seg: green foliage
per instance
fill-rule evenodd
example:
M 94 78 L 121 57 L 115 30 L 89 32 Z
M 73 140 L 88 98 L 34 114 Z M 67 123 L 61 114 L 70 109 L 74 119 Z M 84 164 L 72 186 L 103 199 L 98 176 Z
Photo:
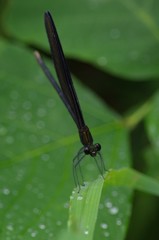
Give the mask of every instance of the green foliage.
M 97 216 L 102 187 L 103 189 L 103 181 L 104 183 L 104 188 L 108 188 L 110 186 L 119 186 L 126 187 L 129 189 L 140 190 L 152 194 L 159 196 L 159 182 L 135 171 L 128 168 L 124 168 L 122 169 L 109 171 L 105 176 L 105 182 L 102 177 L 99 178 L 95 181 L 82 189 L 81 193 L 73 192 L 70 202 L 70 215 L 69 222 L 68 226 L 70 231 L 73 235 L 73 237 L 80 237 L 80 239 L 93 239 L 93 233 Z M 118 196 L 119 193 L 116 191 L 113 192 L 115 199 L 114 203 L 117 204 L 114 206 L 110 200 L 105 202 L 105 208 L 108 208 L 109 214 L 112 215 L 115 220 L 111 227 L 109 225 L 109 221 L 110 221 L 109 217 L 105 218 L 106 222 L 101 222 L 101 228 L 103 228 L 104 233 L 105 237 L 111 236 L 111 239 L 116 239 L 122 234 L 123 230 L 122 222 L 118 215 L 120 210 L 121 212 L 121 207 L 119 207 Z M 124 208 L 122 212 L 124 214 Z
M 159 175 L 159 129 L 158 125 L 159 105 L 158 81 L 159 71 L 159 53 L 158 2 L 125 0 L 102 1 L 84 0 L 77 2 L 72 0 L 64 1 L 45 1 L 31 2 L 17 0 L 13 1 L 0 1 L 1 12 L 0 35 L 0 79 L 1 83 L 0 92 L 0 154 L 0 240 L 21 239 L 66 239 L 103 239 L 120 240 L 125 239 L 129 226 L 131 226 L 127 235 L 128 240 L 157 239 L 153 233 L 159 227 L 151 224 L 151 219 L 158 215 Z M 80 147 L 80 143 L 75 125 L 54 90 L 46 79 L 33 56 L 33 48 L 41 49 L 45 54 L 48 47 L 43 21 L 43 13 L 47 10 L 52 11 L 57 27 L 61 41 L 69 61 L 71 69 L 75 76 L 93 89 L 95 93 L 73 78 L 81 105 L 86 121 L 92 132 L 95 142 L 101 143 L 103 157 L 107 170 L 104 181 L 98 174 L 95 164 L 90 157 L 85 158 L 82 164 L 82 170 L 87 183 L 78 194 L 74 188 L 72 174 L 72 159 Z M 135 189 L 145 194 L 136 196 L 136 208 L 133 209 L 133 193 Z M 147 193 L 157 197 L 147 200 Z M 131 216 L 135 216 L 134 220 L 130 223 Z M 138 171 L 132 170 L 132 164 Z

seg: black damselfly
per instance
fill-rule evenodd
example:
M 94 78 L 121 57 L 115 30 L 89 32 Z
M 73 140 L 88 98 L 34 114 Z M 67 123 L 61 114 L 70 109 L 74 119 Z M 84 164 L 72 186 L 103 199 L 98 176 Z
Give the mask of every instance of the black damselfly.
M 92 136 L 89 129 L 85 123 L 82 112 L 80 106 L 71 77 L 62 48 L 56 29 L 55 25 L 50 13 L 46 12 L 44 16 L 46 30 L 50 46 L 51 52 L 52 57 L 55 68 L 59 82 L 58 84 L 45 64 L 40 55 L 39 52 L 35 52 L 36 59 L 47 77 L 55 89 L 68 110 L 77 126 L 79 132 L 79 136 L 83 147 L 79 150 L 77 154 L 73 160 L 73 173 L 75 184 L 80 187 L 79 175 L 78 174 L 77 169 L 78 167 L 83 181 L 83 178 L 80 166 L 80 162 L 81 162 L 85 155 L 89 155 L 94 158 L 95 161 L 101 175 L 103 176 L 105 169 L 104 163 L 100 151 L 102 146 L 98 143 L 94 144 Z

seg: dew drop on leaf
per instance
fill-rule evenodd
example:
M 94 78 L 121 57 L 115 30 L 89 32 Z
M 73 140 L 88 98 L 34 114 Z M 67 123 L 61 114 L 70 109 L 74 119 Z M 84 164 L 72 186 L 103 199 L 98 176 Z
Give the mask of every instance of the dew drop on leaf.
M 47 144 L 50 140 L 50 136 L 46 135 L 45 134 L 42 138 L 42 142 L 45 144 Z
M 47 227 L 43 224 L 39 224 L 39 228 L 42 230 L 43 230 Z
M 71 195 L 70 198 L 70 200 L 73 200 L 74 198 L 75 197 Z
M 49 99 L 47 103 L 47 105 L 49 108 L 53 108 L 55 105 L 55 101 L 53 99 Z
M 121 34 L 119 29 L 115 28 L 113 29 L 111 29 L 110 34 L 111 39 L 118 39 L 119 38 Z
M 45 128 L 45 122 L 41 120 L 37 122 L 36 125 L 38 129 L 42 129 Z
M 37 116 L 40 117 L 44 117 L 46 114 L 46 110 L 43 108 L 39 108 L 37 111 Z
M 48 161 L 50 158 L 49 154 L 44 153 L 44 154 L 41 155 L 41 159 L 44 161 Z
M 32 233 L 31 231 L 31 237 L 36 237 L 37 233 L 37 231 L 33 231 Z
M 117 207 L 113 207 L 109 209 L 110 214 L 112 215 L 116 215 L 118 213 L 119 209 Z
M 62 224 L 62 223 L 59 219 L 56 223 L 57 226 L 61 226 Z
M 64 204 L 64 208 L 68 209 L 69 207 L 69 203 L 67 202 L 65 203 Z
M 32 118 L 32 113 L 31 112 L 27 112 L 25 113 L 24 113 L 22 117 L 23 117 L 24 121 L 29 122 Z
M 83 200 L 83 197 L 82 196 L 78 196 L 77 199 L 78 200 Z
M 110 233 L 108 232 L 104 232 L 104 236 L 107 237 L 111 236 L 110 235 Z
M 4 188 L 2 191 L 4 195 L 9 195 L 10 194 L 10 190 L 8 188 Z
M 111 208 L 112 207 L 112 203 L 109 201 L 108 200 L 105 204 L 105 205 L 107 208 Z
M 23 104 L 23 109 L 27 110 L 31 109 L 32 105 L 33 104 L 29 101 L 25 101 Z
M 12 100 L 18 99 L 19 95 L 19 93 L 17 91 L 13 90 L 12 92 L 11 90 L 10 97 Z
M 108 227 L 109 226 L 105 223 L 101 223 L 100 225 L 102 229 L 107 229 Z
M 2 125 L 0 127 L 0 136 L 2 136 L 6 135 L 7 131 L 7 128 Z
M 97 63 L 101 66 L 105 66 L 107 64 L 107 60 L 105 56 L 102 56 L 97 59 Z
M 38 140 L 36 135 L 33 134 L 29 136 L 29 139 L 31 143 L 36 143 Z
M 6 226 L 7 230 L 12 231 L 14 230 L 13 225 L 11 224 L 9 224 Z
M 122 223 L 121 219 L 117 219 L 116 222 L 117 225 L 120 226 L 122 225 Z
M 118 192 L 116 191 L 112 191 L 112 196 L 114 197 L 118 196 Z
M 1 210 L 4 206 L 2 202 L 0 202 L 0 208 Z
M 85 235 L 88 235 L 89 233 L 88 229 L 87 231 L 86 229 L 84 232 Z
M 8 144 L 12 144 L 14 142 L 14 138 L 11 136 L 7 136 L 6 139 L 6 143 Z

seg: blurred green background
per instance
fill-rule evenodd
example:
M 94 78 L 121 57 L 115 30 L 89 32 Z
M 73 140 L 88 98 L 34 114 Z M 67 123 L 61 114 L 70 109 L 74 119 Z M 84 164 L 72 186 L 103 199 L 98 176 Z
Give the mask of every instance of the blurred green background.
M 18 0 L 8 1 L 0 0 L 0 79 L 1 83 L 0 92 L 0 197 L 0 238 L 5 240 L 14 239 L 56 239 L 57 234 L 66 227 L 68 215 L 69 197 L 73 188 L 72 167 L 72 159 L 80 147 L 77 131 L 75 126 L 67 111 L 52 88 L 34 59 L 33 50 L 38 49 L 46 58 L 49 65 L 49 47 L 44 28 L 43 17 L 44 11 L 49 10 L 53 15 L 69 66 L 72 73 L 76 88 L 86 121 L 92 130 L 96 142 L 102 143 L 102 153 L 108 169 L 130 166 L 154 178 L 159 179 L 158 169 L 159 165 L 159 95 L 158 91 L 159 83 L 159 18 L 158 13 L 159 5 L 158 1 L 113 0 L 82 0 L 77 2 L 72 0 L 27 2 Z M 126 189 L 106 189 L 103 194 L 95 235 L 95 239 L 123 239 L 132 240 L 159 239 L 158 225 L 159 217 L 159 199 L 143 193 L 135 192 L 133 199 L 131 193 Z M 110 230 L 105 228 L 107 220 L 107 210 L 103 211 L 103 205 L 113 201 L 121 210 L 117 213 L 117 219 L 112 217 Z M 94 166 L 89 160 L 85 163 L 86 175 L 95 176 Z M 115 232 L 114 237 L 111 236 L 111 232 Z M 121 221 L 123 227 L 119 229 Z M 117 195 L 119 200 L 114 200 Z

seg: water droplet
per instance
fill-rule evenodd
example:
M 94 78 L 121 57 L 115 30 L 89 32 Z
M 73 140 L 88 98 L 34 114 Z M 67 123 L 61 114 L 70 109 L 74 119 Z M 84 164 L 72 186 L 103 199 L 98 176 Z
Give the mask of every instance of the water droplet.
M 43 108 L 39 108 L 37 111 L 38 118 L 39 117 L 44 117 L 46 114 L 46 110 Z
M 112 191 L 112 196 L 114 197 L 118 196 L 118 192 L 116 191 Z
M 139 58 L 139 54 L 138 51 L 134 50 L 129 53 L 130 57 L 130 59 L 135 61 L 136 60 Z
M 6 226 L 7 230 L 12 231 L 14 230 L 13 225 L 11 224 L 9 224 Z
M 116 222 L 117 225 L 120 226 L 122 225 L 122 223 L 121 219 L 117 219 Z
M 70 198 L 70 200 L 73 200 L 74 198 L 75 197 L 71 195 Z
M 38 194 L 38 199 L 43 199 L 44 198 L 44 194 L 41 192 L 39 193 Z
M 50 217 L 51 216 L 51 212 L 49 211 L 47 211 L 46 214 L 47 217 Z
M 6 129 L 2 124 L 0 127 L 0 136 L 2 136 L 6 135 L 7 131 L 7 127 Z
M 109 201 L 108 200 L 105 204 L 105 205 L 107 208 L 111 208 L 112 207 L 112 203 Z
M 45 134 L 42 138 L 43 143 L 47 144 L 50 140 L 50 136 L 46 135 Z
M 29 136 L 29 139 L 31 143 L 36 143 L 37 141 L 37 136 L 32 134 L 32 135 Z
M 82 196 L 78 196 L 77 199 L 78 200 L 83 200 L 83 197 Z
M 25 101 L 23 104 L 23 108 L 26 110 L 27 110 L 31 109 L 32 105 L 33 104 L 29 101 Z
M 62 224 L 62 223 L 59 219 L 56 223 L 57 226 L 61 226 Z
M 5 217 L 9 220 L 9 219 L 13 218 L 13 213 L 7 213 Z
M 68 209 L 69 207 L 69 203 L 67 201 L 64 205 L 64 208 Z
M 19 96 L 19 93 L 17 91 L 13 90 L 10 94 L 10 98 L 14 100 L 17 100 Z
M 113 207 L 109 209 L 110 214 L 112 215 L 116 215 L 118 213 L 119 209 L 117 207 Z
M 89 233 L 89 232 L 87 228 L 84 232 L 85 235 L 88 235 Z
M 49 154 L 44 153 L 44 154 L 41 155 L 41 159 L 44 161 L 48 161 L 50 158 Z
M 55 101 L 53 99 L 49 99 L 47 103 L 47 105 L 49 108 L 53 108 L 55 105 Z
M 40 210 L 38 208 L 34 208 L 33 211 L 35 214 L 39 215 L 40 214 Z
M 106 66 L 107 65 L 107 61 L 106 57 L 102 56 L 97 59 L 97 63 L 101 66 Z
M 31 237 L 36 237 L 37 233 L 37 231 L 33 231 L 32 233 L 31 231 Z
M 0 208 L 1 210 L 4 206 L 2 202 L 0 202 Z
M 55 235 L 53 233 L 49 233 L 49 237 L 51 238 Z
M 11 121 L 12 120 L 16 119 L 17 113 L 16 115 L 16 111 L 11 111 L 11 109 L 8 113 L 8 117 Z
M 43 224 L 39 224 L 39 228 L 42 230 L 43 230 L 47 227 Z
M 19 231 L 23 231 L 24 230 L 24 226 L 22 225 L 18 225 L 18 227 Z
M 108 232 L 104 232 L 104 235 L 105 237 L 109 237 L 110 233 Z
M 113 28 L 110 32 L 110 37 L 113 39 L 118 39 L 119 38 L 121 34 L 119 30 L 119 29 L 114 28 L 114 30 Z
M 87 188 L 89 184 L 89 183 L 84 181 L 82 184 L 81 186 L 80 184 L 80 188 L 83 189 Z M 89 170 L 91 169 L 87 168 L 89 172 Z M 77 191 L 77 190 L 76 189 L 76 191 Z
M 101 223 L 100 225 L 102 229 L 107 229 L 108 227 L 109 226 L 105 223 Z
M 4 195 L 9 195 L 10 194 L 10 190 L 8 188 L 4 188 L 2 191 Z
M 89 5 L 91 9 L 96 9 L 99 5 L 103 3 L 104 0 L 89 0 Z
M 24 169 L 19 169 L 18 174 L 17 172 L 16 179 L 17 181 L 21 181 L 23 179 L 24 173 Z
M 13 136 L 7 136 L 6 138 L 6 142 L 7 144 L 11 144 L 15 141 L 14 140 Z
M 36 124 L 37 128 L 39 129 L 43 129 L 45 126 L 45 122 L 43 121 L 38 121 Z
M 22 117 L 24 120 L 24 121 L 29 122 L 32 118 L 32 113 L 30 112 L 25 112 Z
M 14 210 L 18 210 L 20 208 L 19 205 L 15 204 L 13 207 Z

